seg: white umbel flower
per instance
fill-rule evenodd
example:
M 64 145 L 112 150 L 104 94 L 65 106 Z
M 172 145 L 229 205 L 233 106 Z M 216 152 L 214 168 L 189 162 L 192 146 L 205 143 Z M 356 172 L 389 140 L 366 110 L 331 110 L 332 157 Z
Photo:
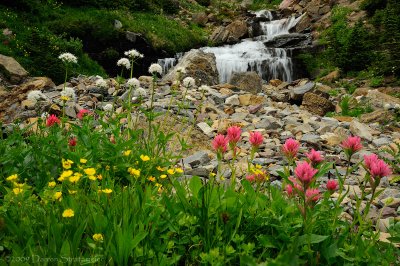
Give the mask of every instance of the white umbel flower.
M 75 63 L 76 65 L 77 61 L 77 57 L 74 55 L 70 53 L 65 53 L 61 54 L 58 58 L 61 60 L 65 63 Z
M 130 87 L 134 88 L 138 88 L 140 87 L 140 83 L 138 79 L 134 78 L 130 78 L 130 80 L 129 78 L 126 84 Z
M 75 102 L 76 96 L 74 89 L 70 87 L 66 87 L 65 89 L 60 92 L 61 97 L 69 97 L 67 98 L 74 100 Z
M 147 96 L 147 92 L 144 88 L 141 87 L 137 88 L 134 92 L 134 96 L 137 97 L 145 97 Z
M 157 73 L 161 75 L 162 73 L 162 69 L 161 65 L 157 64 L 151 64 L 149 68 L 149 73 L 152 74 Z
M 139 53 L 137 50 L 133 49 L 132 50 L 126 51 L 124 54 L 130 58 L 142 58 L 144 57 L 143 54 Z
M 125 58 L 122 58 L 117 61 L 117 66 L 122 66 L 126 68 L 126 69 L 130 69 L 131 66 L 130 63 L 129 59 Z
M 33 90 L 29 92 L 27 96 L 27 99 L 33 102 L 34 103 L 35 103 L 40 100 L 42 99 L 46 99 L 46 96 L 39 90 Z
M 200 92 L 205 91 L 209 91 L 211 88 L 210 87 L 206 85 L 203 85 L 199 87 L 199 91 L 202 91 Z
M 183 86 L 187 88 L 192 87 L 196 86 L 195 85 L 195 80 L 191 77 L 185 77 L 187 78 L 183 79 Z
M 110 104 L 106 104 L 103 108 L 103 110 L 109 112 L 107 111 L 112 111 L 113 107 L 112 104 L 108 103 Z
M 107 86 L 107 82 L 102 78 L 99 79 L 95 81 L 97 82 L 95 83 L 97 87 L 104 88 L 108 87 Z

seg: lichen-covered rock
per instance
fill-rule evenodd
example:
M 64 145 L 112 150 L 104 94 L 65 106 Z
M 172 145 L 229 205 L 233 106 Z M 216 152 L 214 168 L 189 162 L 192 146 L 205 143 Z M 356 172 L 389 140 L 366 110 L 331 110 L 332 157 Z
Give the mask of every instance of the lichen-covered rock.
M 317 90 L 317 91 L 312 92 L 308 92 L 304 94 L 302 104 L 303 108 L 314 114 L 321 115 L 319 116 L 324 116 L 327 112 L 334 111 L 335 107 L 331 101 L 321 92 Z
M 243 73 L 233 73 L 233 74 L 230 80 L 230 84 L 234 85 L 238 88 L 244 91 L 246 91 L 255 94 L 262 91 L 262 80 L 259 75 L 255 72 L 245 72 Z
M 28 73 L 14 58 L 6 56 L 0 54 L 0 72 L 4 73 L 5 76 L 9 79 L 11 83 L 16 84 L 20 82 L 25 78 L 27 77 Z

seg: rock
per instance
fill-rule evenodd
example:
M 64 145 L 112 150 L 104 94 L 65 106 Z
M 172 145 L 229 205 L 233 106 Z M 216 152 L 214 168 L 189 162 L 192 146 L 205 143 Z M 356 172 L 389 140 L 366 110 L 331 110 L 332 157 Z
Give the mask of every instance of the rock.
M 379 147 L 390 144 L 391 142 L 391 140 L 385 137 L 380 137 L 382 138 L 376 138 L 372 140 L 372 144 L 377 147 Z
M 211 137 L 214 131 L 214 129 L 210 127 L 207 123 L 203 122 L 199 123 L 196 125 L 202 130 L 205 135 L 206 133 L 206 135 Z
M 287 9 L 291 7 L 292 7 L 292 6 L 295 2 L 295 0 L 284 0 L 280 3 L 279 8 L 280 10 Z
M 275 87 L 280 86 L 278 85 L 282 84 L 282 81 L 278 79 L 273 79 L 269 81 L 269 84 Z
M 290 33 L 292 34 L 283 34 L 275 37 L 271 40 L 267 41 L 264 43 L 267 47 L 282 48 L 294 48 L 310 46 L 312 43 L 312 38 L 310 34 Z
M 302 101 L 304 94 L 311 91 L 315 86 L 315 83 L 313 82 L 309 82 L 301 86 L 296 87 L 291 90 L 290 95 L 291 100 L 298 101 Z
M 197 166 L 206 164 L 206 163 L 210 162 L 210 159 L 208 155 L 207 151 L 199 151 L 194 154 L 183 159 L 183 163 L 186 164 L 190 165 L 193 168 L 197 167 Z
M 308 15 L 304 15 L 296 25 L 295 27 L 295 31 L 301 33 L 299 32 L 303 32 L 311 30 L 312 24 L 312 22 L 309 16 Z
M 239 73 L 235 72 L 231 77 L 230 82 L 230 84 L 234 85 L 238 88 L 244 91 L 246 91 L 255 94 L 262 91 L 262 80 L 259 75 L 255 72 L 249 72 Z
M 122 28 L 123 25 L 122 25 L 121 21 L 117 20 L 114 20 L 114 25 L 113 23 L 114 29 L 116 29 L 117 30 Z
M 211 41 L 218 45 L 218 44 L 229 43 L 231 44 L 236 43 L 242 38 L 247 36 L 248 34 L 248 27 L 246 21 L 242 20 L 236 20 L 233 22 L 225 27 L 221 26 L 215 29 L 210 38 Z
M 207 85 L 215 85 L 219 83 L 218 75 L 218 71 L 216 66 L 216 62 L 215 55 L 211 53 L 205 53 L 199 50 L 191 50 L 184 55 L 179 61 L 177 65 L 168 72 L 168 74 L 163 77 L 162 82 L 168 82 L 166 81 L 173 82 L 176 78 L 176 72 L 177 68 L 184 68 L 186 72 L 182 78 L 187 77 L 191 77 L 195 79 L 197 83 Z M 201 79 L 201 83 L 199 82 Z
M 258 112 L 263 106 L 262 104 L 258 104 L 256 105 L 252 105 L 248 107 L 248 110 L 250 114 L 254 114 Z
M 226 97 L 225 104 L 233 105 L 231 106 L 236 106 L 240 105 L 239 96 L 236 94 L 231 96 L 227 98 Z
M 378 109 L 380 110 L 375 110 L 374 112 L 362 114 L 360 118 L 360 121 L 364 123 L 375 123 L 373 122 L 383 123 L 383 124 L 390 121 L 394 121 L 392 120 L 394 119 L 392 113 L 386 110 Z
M 336 80 L 340 77 L 340 74 L 339 70 L 334 70 L 336 71 L 333 71 L 328 74 L 320 79 L 322 81 L 329 82 L 331 83 Z
M 399 104 L 400 106 L 400 98 L 399 98 L 382 93 L 377 90 L 369 90 L 367 95 L 366 96 L 369 101 L 373 107 L 378 108 L 384 108 L 385 105 L 396 106 L 394 105 Z
M 390 218 L 386 218 L 384 219 L 379 219 L 377 222 L 377 226 L 380 232 L 384 232 L 384 233 L 388 232 L 388 229 L 390 225 Z
M 372 133 L 372 129 L 368 126 L 364 124 L 359 122 L 355 119 L 353 119 L 350 124 L 350 130 L 352 134 L 360 137 L 369 141 L 372 141 L 373 139 Z
M 192 16 L 192 21 L 197 24 L 204 27 L 204 25 L 205 27 L 208 21 L 208 17 L 206 13 L 204 12 L 197 12 L 199 13 L 194 13 Z
M 329 99 L 321 92 L 317 90 L 313 92 L 308 92 L 304 94 L 302 104 L 303 108 L 312 113 L 320 116 L 324 116 L 327 112 L 335 111 L 335 107 Z
M 240 105 L 245 106 L 261 104 L 265 102 L 265 98 L 262 96 L 255 95 L 251 94 L 245 94 L 239 96 Z
M 26 78 L 28 74 L 28 73 L 14 58 L 6 56 L 0 54 L 0 72 L 5 74 L 4 75 L 10 80 L 11 83 L 16 84 L 22 81 L 22 79 Z

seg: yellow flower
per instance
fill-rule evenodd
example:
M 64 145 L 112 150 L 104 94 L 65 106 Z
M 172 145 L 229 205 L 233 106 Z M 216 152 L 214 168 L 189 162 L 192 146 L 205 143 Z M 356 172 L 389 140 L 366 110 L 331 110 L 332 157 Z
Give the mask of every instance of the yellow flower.
M 77 183 L 79 181 L 82 176 L 83 175 L 79 173 L 75 173 L 73 176 L 69 177 L 69 181 L 72 183 Z
M 168 169 L 167 172 L 168 174 L 173 175 L 175 172 L 175 170 L 173 169 Z
M 85 174 L 89 175 L 87 176 L 91 176 L 95 175 L 96 171 L 94 168 L 87 168 L 85 169 L 84 170 Z
M 52 181 L 48 183 L 48 187 L 53 188 L 56 186 L 56 182 Z
M 60 191 L 56 192 L 55 192 L 53 196 L 54 201 L 55 200 L 57 200 L 61 201 L 62 199 L 62 192 L 58 192 Z
M 23 188 L 25 184 L 26 183 L 21 183 L 13 182 L 14 187 L 16 187 Z
M 216 175 L 216 174 L 211 172 L 209 175 L 212 177 L 215 177 Z
M 68 101 L 70 98 L 67 96 L 64 95 L 59 98 L 63 101 Z
M 58 179 L 58 181 L 64 181 L 66 177 L 67 178 L 69 177 L 72 176 L 73 172 L 72 170 L 66 170 L 68 171 L 63 171 L 63 172 Z
M 78 192 L 75 190 L 68 190 L 69 194 L 72 194 L 70 195 L 75 194 Z
M 133 168 L 129 167 L 128 170 L 128 171 L 130 174 L 131 175 L 138 177 L 140 176 L 140 170 Z
M 70 169 L 72 164 L 75 163 L 71 160 L 67 159 L 68 160 L 62 159 L 62 164 L 64 169 Z
M 155 180 L 155 177 L 151 176 L 147 179 L 150 180 L 148 181 L 155 182 L 156 178 Z
M 158 183 L 155 183 L 155 186 L 158 187 L 162 187 L 162 184 Z
M 146 155 L 140 155 L 140 159 L 145 162 L 150 160 L 150 157 Z
M 17 195 L 23 192 L 23 189 L 19 188 L 14 188 L 13 191 L 15 195 Z
M 110 170 L 110 166 L 108 165 L 104 168 L 108 171 Z
M 103 239 L 104 239 L 102 234 L 98 233 L 93 235 L 93 239 L 94 241 L 99 242 L 103 241 Z
M 124 157 L 125 156 L 129 156 L 130 155 L 132 151 L 131 150 L 127 150 L 123 152 Z
M 107 194 L 108 194 L 112 193 L 112 189 L 104 189 L 100 191 L 104 193 Z
M 14 175 L 11 175 L 5 179 L 8 181 L 13 181 L 17 179 L 18 177 L 18 175 L 16 174 L 12 174 Z
M 71 209 L 67 209 L 63 211 L 62 216 L 62 217 L 66 218 L 70 218 L 74 216 L 74 211 Z
M 163 189 L 162 188 L 162 184 L 156 183 L 155 186 L 158 187 L 158 191 L 157 189 L 158 193 L 161 193 Z
M 87 161 L 87 159 L 85 159 L 81 158 L 80 161 L 81 164 L 85 164 Z
M 254 166 L 258 169 L 262 169 L 262 166 L 258 164 L 257 164 Z
M 101 174 L 98 174 L 97 177 L 98 180 L 102 180 L 103 178 Z
M 97 179 L 96 176 L 92 175 L 89 175 L 88 178 L 93 181 L 95 181 Z
M 156 167 L 157 170 L 163 172 L 161 171 L 165 171 L 165 169 L 159 166 Z
M 162 179 L 164 179 L 168 176 L 164 174 L 162 175 L 160 175 L 161 180 Z
M 178 173 L 183 173 L 183 169 L 178 167 L 179 168 L 175 168 L 175 172 Z

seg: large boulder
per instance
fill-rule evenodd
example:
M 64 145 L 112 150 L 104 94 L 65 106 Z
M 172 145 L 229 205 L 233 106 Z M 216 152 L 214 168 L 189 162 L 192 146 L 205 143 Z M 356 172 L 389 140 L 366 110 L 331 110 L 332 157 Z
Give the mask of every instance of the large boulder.
M 302 104 L 303 108 L 314 114 L 321 116 L 323 116 L 328 112 L 334 111 L 335 110 L 335 106 L 333 104 L 329 99 L 329 95 L 326 93 L 317 90 L 314 91 L 305 93 L 303 97 Z
M 262 91 L 262 80 L 259 75 L 255 72 L 250 72 L 238 73 L 236 72 L 231 76 L 230 83 L 231 84 L 244 91 L 246 91 L 255 94 Z
M 227 26 L 226 27 L 222 26 L 219 27 L 215 29 L 210 38 L 210 40 L 216 44 L 231 43 L 229 44 L 236 43 L 242 38 L 246 37 L 249 33 L 248 29 L 247 22 L 243 20 L 235 20 L 235 21 L 231 23 Z
M 398 104 L 400 104 L 400 99 L 396 97 L 383 93 L 375 89 L 373 90 L 369 90 L 366 96 L 369 101 L 373 107 L 377 109 L 386 107 L 386 105 L 393 107 Z
M 16 84 L 20 82 L 25 78 L 27 77 L 28 73 L 14 58 L 6 56 L 0 54 L 0 72 L 1 72 L 9 79 L 11 83 Z
M 303 97 L 306 93 L 311 91 L 315 86 L 315 83 L 313 82 L 308 82 L 304 84 L 293 88 L 290 93 L 290 96 L 291 100 L 301 102 L 303 98 Z
M 179 68 L 184 68 L 186 72 L 183 76 L 183 78 L 188 76 L 193 77 L 196 81 L 197 85 L 215 85 L 219 83 L 219 77 L 217 68 L 215 55 L 211 53 L 206 53 L 200 50 L 191 50 L 184 55 L 179 61 L 177 65 L 168 72 L 168 74 L 163 77 L 163 82 L 172 82 L 176 80 L 177 70 Z

